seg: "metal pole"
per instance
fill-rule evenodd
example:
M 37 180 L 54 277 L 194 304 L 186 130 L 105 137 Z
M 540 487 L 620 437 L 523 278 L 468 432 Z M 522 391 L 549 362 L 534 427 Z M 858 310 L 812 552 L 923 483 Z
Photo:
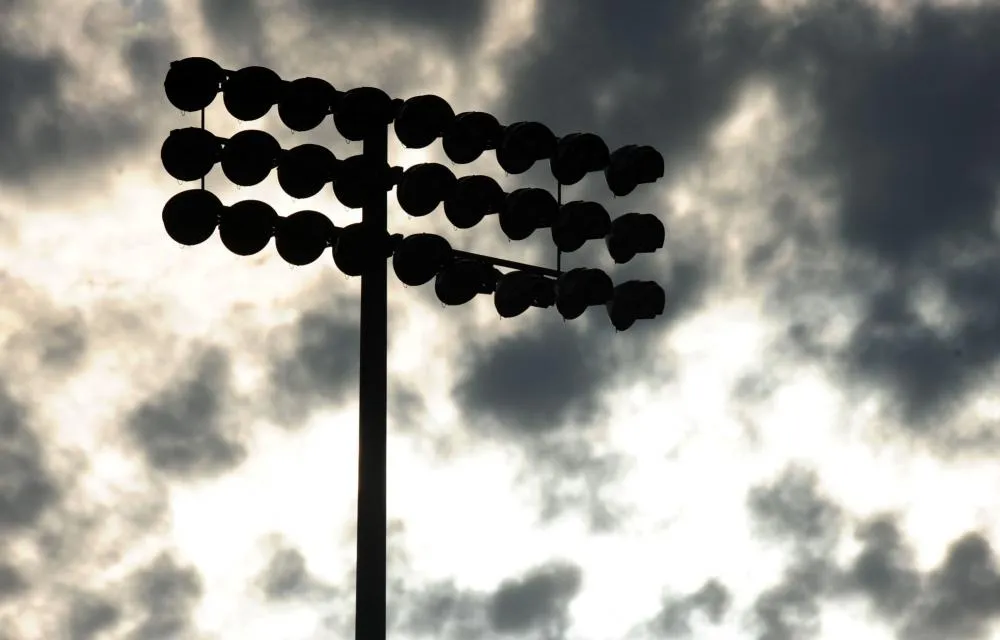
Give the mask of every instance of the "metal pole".
M 356 580 L 356 640 L 383 640 L 386 636 L 387 558 L 387 519 L 386 496 L 387 439 L 387 260 L 381 254 L 361 276 L 359 431 Z M 362 222 L 374 237 L 384 237 L 387 232 L 387 193 L 377 188 L 362 208 Z M 377 167 L 388 166 L 387 139 L 389 130 L 385 126 L 363 140 L 363 156 Z

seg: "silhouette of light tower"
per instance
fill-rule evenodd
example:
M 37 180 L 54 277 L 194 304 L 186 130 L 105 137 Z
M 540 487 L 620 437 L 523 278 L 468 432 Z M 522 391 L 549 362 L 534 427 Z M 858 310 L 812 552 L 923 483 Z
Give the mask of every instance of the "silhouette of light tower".
M 361 277 L 356 605 L 356 639 L 373 640 L 386 635 L 387 262 L 390 258 L 399 281 L 416 287 L 433 281 L 437 298 L 446 305 L 460 305 L 491 293 L 499 316 L 516 317 L 531 307 L 555 307 L 564 320 L 576 319 L 592 306 L 604 305 L 615 330 L 626 331 L 636 320 L 656 318 L 665 310 L 665 292 L 656 282 L 634 280 L 615 285 L 604 271 L 588 268 L 561 269 L 561 254 L 578 250 L 589 240 L 604 239 L 615 264 L 626 263 L 639 253 L 652 253 L 664 246 L 665 228 L 654 214 L 629 212 L 614 219 L 599 203 L 582 201 L 562 202 L 562 186 L 575 184 L 592 172 L 603 171 L 609 189 L 618 197 L 664 176 L 664 158 L 651 146 L 628 145 L 611 152 L 601 138 L 589 132 L 557 136 L 542 123 L 525 121 L 503 126 L 492 114 L 475 111 L 456 113 L 444 99 L 430 94 L 395 100 L 380 89 L 367 86 L 340 91 L 323 79 L 307 77 L 286 82 L 270 69 L 254 65 L 230 72 L 207 58 L 194 57 L 172 62 L 163 83 L 168 100 L 183 112 L 201 112 L 201 126 L 172 130 L 160 151 L 166 173 L 181 181 L 201 181 L 200 188 L 183 191 L 168 199 L 161 214 L 168 236 L 187 247 L 206 242 L 217 229 L 223 246 L 239 256 L 260 253 L 273 239 L 279 257 L 298 267 L 318 261 L 330 248 L 335 266 L 346 275 Z M 524 240 L 540 229 L 549 228 L 557 251 L 555 270 L 455 249 L 438 234 L 390 235 L 387 225 L 387 196 L 394 188 L 400 209 L 414 217 L 427 216 L 443 204 L 444 215 L 456 228 L 469 229 L 493 214 L 510 240 Z M 456 176 L 447 166 L 426 162 L 405 169 L 388 165 L 388 126 L 406 148 L 421 149 L 441 138 L 444 153 L 455 164 L 469 164 L 491 149 L 507 174 L 523 174 L 539 161 L 548 160 L 557 185 L 556 196 L 542 188 L 519 188 L 506 193 L 492 177 L 481 175 Z M 347 208 L 362 209 L 362 222 L 339 227 L 321 212 L 305 209 L 283 217 L 264 201 L 246 200 L 227 205 L 205 188 L 205 177 L 217 162 L 228 180 L 242 187 L 262 183 L 275 169 L 281 190 L 295 198 L 309 198 L 330 185 L 337 200 Z M 307 143 L 283 150 L 273 136 L 261 130 L 242 130 L 225 140 L 205 130 L 205 110 L 221 92 L 228 113 L 245 123 L 259 119 L 276 106 L 282 124 L 299 133 L 317 128 L 330 116 L 342 137 L 363 143 L 362 154 L 340 159 L 325 147 Z

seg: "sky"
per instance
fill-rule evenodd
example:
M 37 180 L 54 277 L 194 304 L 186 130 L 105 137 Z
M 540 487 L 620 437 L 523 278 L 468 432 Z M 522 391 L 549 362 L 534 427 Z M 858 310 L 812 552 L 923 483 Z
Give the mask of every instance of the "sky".
M 610 145 L 651 144 L 666 158 L 665 179 L 614 199 L 598 175 L 564 190 L 564 198 L 601 201 L 613 214 L 655 212 L 668 229 L 665 250 L 615 266 L 599 241 L 563 257 L 563 266 L 605 268 L 614 280 L 655 279 L 668 293 L 665 314 L 617 334 L 600 306 L 569 322 L 548 308 L 501 320 L 487 295 L 454 309 L 438 303 L 431 288 L 389 283 L 389 638 L 456 640 L 983 640 L 1000 637 L 1000 570 L 993 544 L 1000 539 L 1000 402 L 996 395 L 1000 343 L 1000 3 L 950 0 L 341 0 L 6 0 L 0 11 L 0 640 L 321 640 L 353 637 L 359 281 L 341 274 L 328 256 L 306 267 L 289 267 L 270 247 L 249 259 L 231 255 L 217 239 L 183 248 L 166 237 L 160 215 L 167 198 L 191 186 L 166 176 L 157 153 L 169 130 L 199 124 L 167 103 L 161 83 L 171 60 L 203 55 L 230 69 L 264 64 L 286 79 L 316 75 L 343 89 L 374 85 L 399 98 L 437 93 L 458 111 L 487 110 L 502 122 L 541 121 L 558 134 L 594 131 Z M 554 250 L 547 232 L 509 243 L 492 218 L 471 230 L 454 229 L 439 210 L 418 220 L 401 212 L 389 195 L 393 233 L 439 232 L 460 248 L 554 268 Z M 284 215 L 312 207 L 342 226 L 361 219 L 326 192 L 301 202 L 282 194 L 273 176 L 256 187 L 234 188 L 215 167 L 206 183 L 226 203 L 263 198 Z M 341 140 L 332 126 L 291 134 L 272 113 L 253 123 L 235 122 L 218 102 L 206 111 L 207 127 L 219 136 L 263 128 L 288 147 L 308 140 L 352 156 L 362 145 Z M 457 174 L 489 173 L 506 186 L 555 187 L 546 162 L 520 176 L 505 176 L 488 152 Z M 392 142 L 391 163 L 446 162 L 439 145 L 409 151 Z

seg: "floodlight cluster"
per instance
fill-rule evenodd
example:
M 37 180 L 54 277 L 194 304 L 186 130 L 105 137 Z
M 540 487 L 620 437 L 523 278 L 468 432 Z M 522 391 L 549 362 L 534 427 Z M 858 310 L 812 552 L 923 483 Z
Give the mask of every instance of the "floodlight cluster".
M 627 263 L 640 253 L 653 253 L 665 245 L 665 228 L 654 214 L 632 212 L 613 219 L 602 204 L 578 200 L 563 203 L 544 188 L 524 187 L 505 192 L 493 178 L 483 175 L 458 176 L 443 164 L 424 162 L 405 169 L 372 160 L 363 154 L 339 159 L 326 147 L 308 143 L 285 150 L 269 132 L 245 129 L 225 139 L 197 126 L 171 131 L 161 148 L 161 161 L 168 174 L 183 182 L 203 180 L 217 163 L 228 180 L 239 186 L 259 185 L 274 171 L 282 191 L 297 199 L 310 198 L 329 186 L 342 205 L 356 209 L 394 189 L 399 206 L 409 215 L 422 218 L 440 207 L 454 227 L 469 230 L 489 215 L 496 215 L 502 231 L 512 240 L 524 240 L 540 229 L 548 229 L 559 252 L 575 252 L 588 241 L 603 239 L 615 264 Z M 431 94 L 396 100 L 374 86 L 343 91 L 316 77 L 284 81 L 273 70 L 256 66 L 230 71 L 205 58 L 189 58 L 171 63 L 164 85 L 168 100 L 181 111 L 204 111 L 220 93 L 228 113 L 242 121 L 258 120 L 275 107 L 282 123 L 296 132 L 313 130 L 330 116 L 337 131 L 347 140 L 362 141 L 391 125 L 398 140 L 407 148 L 425 148 L 440 138 L 444 154 L 455 164 L 468 164 L 490 149 L 505 172 L 517 175 L 546 159 L 559 186 L 575 184 L 591 173 L 602 172 L 612 193 L 621 197 L 664 176 L 664 158 L 651 146 L 627 145 L 612 151 L 598 135 L 578 132 L 558 137 L 542 123 L 525 121 L 504 126 L 492 115 L 476 111 L 456 113 L 445 99 Z M 437 298 L 447 305 L 461 305 L 484 293 L 491 295 L 502 318 L 518 316 L 531 307 L 555 307 L 565 320 L 578 317 L 589 307 L 603 304 L 618 331 L 664 313 L 665 293 L 655 281 L 630 281 L 615 286 L 603 270 L 580 268 L 563 272 L 525 265 L 504 274 L 496 264 L 516 264 L 453 249 L 444 237 L 423 233 L 404 237 L 370 229 L 362 222 L 340 228 L 319 211 L 305 210 L 282 216 L 264 202 L 249 199 L 226 206 L 205 188 L 184 191 L 171 198 L 164 207 L 163 220 L 168 236 L 189 247 L 207 241 L 218 228 L 220 240 L 232 252 L 245 257 L 262 251 L 274 237 L 277 253 L 290 264 L 301 266 L 317 261 L 330 248 L 336 266 L 347 275 L 360 276 L 373 261 L 392 258 L 395 275 L 406 285 L 419 286 L 433 281 Z

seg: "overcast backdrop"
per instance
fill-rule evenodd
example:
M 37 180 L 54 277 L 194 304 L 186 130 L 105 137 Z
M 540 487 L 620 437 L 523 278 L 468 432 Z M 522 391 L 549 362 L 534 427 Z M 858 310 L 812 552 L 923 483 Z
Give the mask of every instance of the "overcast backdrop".
M 374 84 L 397 98 L 436 92 L 459 110 L 487 110 L 505 122 L 539 119 L 559 134 L 593 130 L 611 145 L 654 144 L 668 160 L 664 181 L 613 200 L 598 176 L 566 190 L 566 198 L 600 200 L 613 212 L 656 212 L 668 228 L 666 250 L 614 268 L 601 242 L 564 257 L 564 266 L 602 266 L 616 280 L 655 278 L 667 291 L 667 314 L 616 335 L 601 307 L 567 323 L 551 308 L 500 321 L 487 295 L 461 308 L 443 308 L 430 287 L 406 288 L 390 275 L 390 615 L 393 638 L 569 640 L 717 639 L 952 640 L 1000 638 L 1000 575 L 993 545 L 1000 537 L 1000 403 L 996 391 L 1000 343 L 1000 3 L 909 0 L 4 0 L 0 10 L 0 639 L 297 640 L 352 638 L 359 281 L 339 273 L 330 259 L 292 269 L 269 248 L 250 259 L 230 255 L 217 240 L 182 249 L 162 231 L 161 205 L 186 187 L 163 172 L 158 149 L 170 129 L 198 124 L 166 103 L 161 85 L 170 60 L 204 55 L 231 69 L 262 63 L 287 79 L 318 75 L 341 89 Z M 492 218 L 470 232 L 453 229 L 440 211 L 417 221 L 390 207 L 393 233 L 440 232 L 461 248 L 554 267 L 548 233 L 509 244 Z M 315 207 L 342 226 L 360 219 L 326 192 L 305 202 L 283 196 L 273 176 L 256 188 L 234 189 L 215 168 L 206 182 L 226 202 L 263 198 L 283 214 Z M 274 113 L 255 123 L 236 123 L 218 102 L 208 110 L 207 127 L 225 137 L 242 128 L 266 128 L 287 147 L 308 140 L 357 154 L 329 125 L 308 133 L 285 133 Z M 523 176 L 503 176 L 490 152 L 458 173 L 491 173 L 505 185 L 554 186 L 545 163 Z M 393 164 L 445 160 L 438 145 L 409 152 L 391 146 Z

